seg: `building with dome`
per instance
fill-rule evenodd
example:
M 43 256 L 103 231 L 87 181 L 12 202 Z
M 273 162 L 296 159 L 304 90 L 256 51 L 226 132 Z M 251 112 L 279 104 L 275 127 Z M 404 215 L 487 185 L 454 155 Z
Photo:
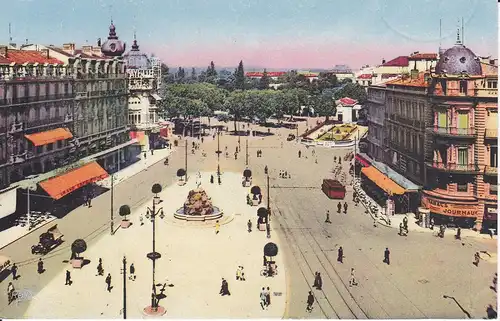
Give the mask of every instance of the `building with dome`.
M 426 122 L 425 171 L 426 185 L 422 193 L 422 205 L 430 210 L 431 216 L 437 220 L 447 222 L 451 221 L 463 226 L 483 230 L 497 227 L 497 179 L 498 155 L 497 138 L 498 118 L 497 88 L 498 66 L 495 60 L 483 60 L 462 43 L 458 34 L 456 44 L 442 53 L 436 66 L 430 75 L 429 94 L 430 111 Z
M 143 151 L 153 148 L 157 143 L 160 130 L 158 110 L 158 104 L 161 99 L 158 93 L 160 75 L 158 73 L 161 62 L 155 56 L 153 60 L 146 54 L 140 51 L 138 43 L 134 35 L 134 41 L 131 49 L 124 57 L 127 70 L 129 98 L 128 99 L 128 118 L 131 129 L 130 135 L 134 138 L 138 138 L 141 143 Z
M 498 120 L 497 87 L 498 67 L 497 60 L 478 57 L 458 39 L 454 46 L 442 52 L 435 65 L 430 65 L 427 71 L 422 72 L 412 63 L 413 68 L 408 74 L 369 87 L 367 107 L 369 128 L 366 153 L 359 153 L 356 158 L 358 167 L 373 167 L 365 170 L 361 168 L 361 182 L 368 194 L 382 206 L 386 205 L 396 213 L 418 212 L 422 211 L 429 214 L 424 221 L 433 218 L 436 224 L 446 224 L 451 222 L 462 227 L 486 231 L 497 226 L 497 175 L 498 159 L 497 136 Z

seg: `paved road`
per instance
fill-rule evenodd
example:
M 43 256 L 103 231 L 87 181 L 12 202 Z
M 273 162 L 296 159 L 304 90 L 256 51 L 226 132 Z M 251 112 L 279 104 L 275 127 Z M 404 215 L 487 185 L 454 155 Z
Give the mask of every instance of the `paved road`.
M 395 318 L 444 317 L 465 318 L 460 306 L 473 317 L 484 317 L 486 305 L 496 302 L 496 295 L 489 287 L 496 269 L 496 260 L 482 262 L 477 268 L 472 265 L 473 252 L 483 249 L 496 256 L 497 250 L 496 241 L 465 238 L 462 245 L 450 238 L 438 239 L 429 234 L 421 233 L 410 234 L 407 238 L 398 237 L 396 229 L 373 226 L 371 221 L 360 208 L 356 209 L 348 197 L 350 205 L 348 214 L 335 215 L 337 202 L 328 200 L 319 189 L 322 178 L 331 177 L 332 157 L 345 155 L 346 150 L 316 148 L 316 156 L 312 158 L 312 149 L 307 149 L 292 142 L 281 143 L 292 130 L 281 129 L 280 134 L 263 139 L 249 138 L 250 167 L 254 173 L 254 179 L 265 191 L 264 166 L 271 168 L 271 198 L 273 213 L 272 227 L 286 245 L 281 251 L 285 254 L 290 295 L 288 299 L 287 318 Z M 69 246 L 74 239 L 84 237 L 95 231 L 87 240 L 100 232 L 107 233 L 110 203 L 109 192 L 94 200 L 93 209 L 79 208 L 59 222 L 61 231 L 66 235 L 67 242 L 46 262 L 47 272 L 42 278 L 37 275 L 35 264 L 21 265 L 19 287 L 28 287 L 36 291 L 65 266 L 61 262 L 69 257 Z M 124 203 L 137 207 L 151 196 L 149 187 L 156 182 L 171 184 L 177 169 L 184 166 L 184 156 L 181 149 L 171 157 L 171 165 L 167 167 L 160 163 L 117 186 L 115 190 L 115 208 Z M 245 138 L 241 139 L 241 152 L 237 161 L 232 157 L 237 141 L 235 136 L 223 135 L 220 143 L 222 151 L 227 144 L 230 158 L 220 157 L 221 171 L 242 171 L 245 167 Z M 216 171 L 216 158 L 214 152 L 217 142 L 208 137 L 202 147 L 208 154 L 207 158 L 189 155 L 189 170 Z M 8 255 L 17 262 L 33 258 L 28 248 L 37 241 L 38 234 L 33 234 L 4 249 L 1 254 Z M 323 276 L 323 291 L 314 290 L 317 301 L 312 313 L 305 312 L 305 301 L 316 271 L 320 271 Z M 347 284 L 351 266 L 355 268 L 359 286 L 350 288 Z M 1 310 L 5 316 L 22 316 L 23 310 L 21 306 Z M 336 259 L 338 246 L 344 246 L 345 264 L 337 264 Z M 386 266 L 382 261 L 385 247 L 391 248 L 391 266 Z M 292 179 L 279 179 L 277 173 L 281 168 L 291 172 Z M 325 210 L 330 208 L 332 224 L 324 224 Z M 255 152 L 262 148 L 263 158 L 256 158 Z M 302 149 L 304 157 L 297 159 L 297 148 Z M 4 293 L 8 282 L 3 281 L 0 290 Z M 443 294 L 454 297 L 458 303 L 450 299 L 444 299 Z M 344 170 L 349 166 L 343 161 Z M 233 125 L 228 123 L 230 131 Z

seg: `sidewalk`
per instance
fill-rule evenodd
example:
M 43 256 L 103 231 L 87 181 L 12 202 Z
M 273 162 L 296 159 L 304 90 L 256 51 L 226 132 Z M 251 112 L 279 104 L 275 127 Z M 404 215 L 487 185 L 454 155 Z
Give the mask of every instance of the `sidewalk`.
M 167 297 L 159 303 L 167 309 L 167 318 L 281 318 L 285 309 L 286 288 L 284 258 L 279 251 L 276 258 L 279 274 L 273 278 L 260 277 L 264 245 L 271 241 L 280 246 L 276 233 L 272 232 L 272 239 L 266 239 L 266 233 L 255 230 L 256 213 L 257 207 L 249 207 L 245 202 L 248 189 L 241 187 L 241 174 L 227 172 L 222 175 L 222 185 L 209 183 L 210 173 L 202 173 L 202 186 L 215 205 L 221 208 L 226 216 L 232 216 L 233 220 L 226 220 L 217 236 L 212 224 L 189 226 L 172 223 L 174 211 L 181 207 L 189 191 L 195 187 L 195 179 L 191 179 L 186 186 L 170 185 L 159 194 L 163 202 L 156 208 L 163 207 L 165 218 L 156 217 L 156 249 L 162 256 L 156 263 L 156 283 L 174 284 L 166 290 Z M 149 201 L 129 217 L 133 224 L 129 229 L 119 229 L 113 236 L 105 235 L 81 254 L 93 262 L 79 270 L 74 270 L 68 265 L 74 284 L 70 286 L 64 286 L 65 268 L 35 296 L 24 314 L 24 318 L 120 318 L 122 306 L 122 259 L 125 254 L 128 264 L 135 263 L 137 281 L 127 281 L 127 318 L 143 318 L 142 309 L 150 304 L 152 265 L 145 255 L 152 251 L 152 224 L 143 216 L 145 224 L 141 227 L 139 217 L 151 205 Z M 269 286 L 271 293 L 271 305 L 268 310 L 262 310 L 259 304 L 260 288 Z M 226 278 L 232 296 L 221 297 L 219 293 L 221 278 Z M 244 266 L 246 281 L 235 281 L 236 268 L 240 265 Z M 104 277 L 95 276 L 98 258 L 103 258 Z M 111 293 L 106 292 L 104 278 L 111 272 L 113 289 Z M 254 223 L 254 232 L 246 232 L 246 223 L 249 218 Z
M 414 232 L 427 233 L 431 233 L 435 234 L 439 231 L 439 226 L 435 226 L 434 230 L 427 228 L 421 226 L 417 224 L 417 220 L 414 213 L 400 214 L 396 214 L 389 217 L 384 214 L 379 214 L 377 218 L 372 211 L 368 210 L 368 212 L 374 222 L 375 222 L 379 225 L 392 228 L 399 230 L 399 226 L 403 221 L 404 217 L 407 217 L 408 221 L 408 229 L 409 233 Z M 486 234 L 481 234 L 477 232 L 470 229 L 461 229 L 461 238 L 472 237 L 482 239 L 491 239 L 491 236 Z M 359 185 L 359 179 L 356 179 L 353 184 L 355 190 L 366 195 Z M 456 228 L 448 228 L 445 237 L 447 235 L 456 234 Z M 376 205 L 379 210 L 379 213 L 383 213 L 382 207 L 373 201 L 373 204 Z M 366 206 L 360 202 L 361 205 L 366 208 Z
M 140 155 L 141 159 L 135 163 L 121 170 L 114 174 L 114 182 L 115 186 L 134 175 L 144 170 L 158 162 L 162 161 L 176 149 L 166 149 L 156 150 L 152 156 L 149 151 L 146 159 L 143 158 L 143 154 Z M 15 226 L 0 232 L 0 249 L 25 236 L 38 230 L 41 230 L 38 233 L 58 222 L 55 217 L 51 216 L 49 219 L 32 229 L 28 231 L 27 227 Z M 111 178 L 109 177 L 96 183 L 98 185 L 103 187 L 110 188 L 111 184 Z
M 171 149 L 165 148 L 163 149 L 155 150 L 153 155 L 148 151 L 145 159 L 143 153 L 140 154 L 140 160 L 128 166 L 113 174 L 114 178 L 114 184 L 116 185 L 130 177 L 144 170 L 158 162 L 163 161 L 175 150 L 175 148 Z M 96 183 L 97 185 L 108 188 L 111 186 L 111 176 Z

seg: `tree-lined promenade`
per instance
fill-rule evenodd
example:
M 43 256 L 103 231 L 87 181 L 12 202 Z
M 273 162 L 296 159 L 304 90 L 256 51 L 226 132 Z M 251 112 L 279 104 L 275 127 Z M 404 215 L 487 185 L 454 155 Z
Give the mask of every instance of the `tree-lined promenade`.
M 366 99 L 366 92 L 362 87 L 349 81 L 339 83 L 335 75 L 320 73 L 319 78 L 311 82 L 304 76 L 293 70 L 275 80 L 268 77 L 266 69 L 260 79 L 252 79 L 245 77 L 243 62 L 240 61 L 238 68 L 231 74 L 223 71 L 218 75 L 213 62 L 199 75 L 192 69 L 191 76 L 187 77 L 184 69 L 180 67 L 175 74 L 170 74 L 167 66 L 162 66 L 164 78 L 162 109 L 168 118 L 177 117 L 192 118 L 202 116 L 213 116 L 215 111 L 226 111 L 233 117 L 235 121 L 245 119 L 257 119 L 264 121 L 272 116 L 281 119 L 285 115 L 310 115 L 313 109 L 315 115 L 328 118 L 336 115 L 336 109 L 335 100 L 345 97 L 349 97 L 357 100 L 362 104 Z M 270 83 L 280 83 L 279 89 L 271 89 Z

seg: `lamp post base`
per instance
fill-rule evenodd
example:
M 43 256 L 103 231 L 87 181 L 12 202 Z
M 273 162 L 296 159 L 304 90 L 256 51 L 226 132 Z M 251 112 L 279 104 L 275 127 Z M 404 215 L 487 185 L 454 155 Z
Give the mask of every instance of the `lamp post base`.
M 144 315 L 148 316 L 157 317 L 164 315 L 166 313 L 166 309 L 164 307 L 160 306 L 159 306 L 156 308 L 154 308 L 150 305 L 146 307 L 143 310 Z

